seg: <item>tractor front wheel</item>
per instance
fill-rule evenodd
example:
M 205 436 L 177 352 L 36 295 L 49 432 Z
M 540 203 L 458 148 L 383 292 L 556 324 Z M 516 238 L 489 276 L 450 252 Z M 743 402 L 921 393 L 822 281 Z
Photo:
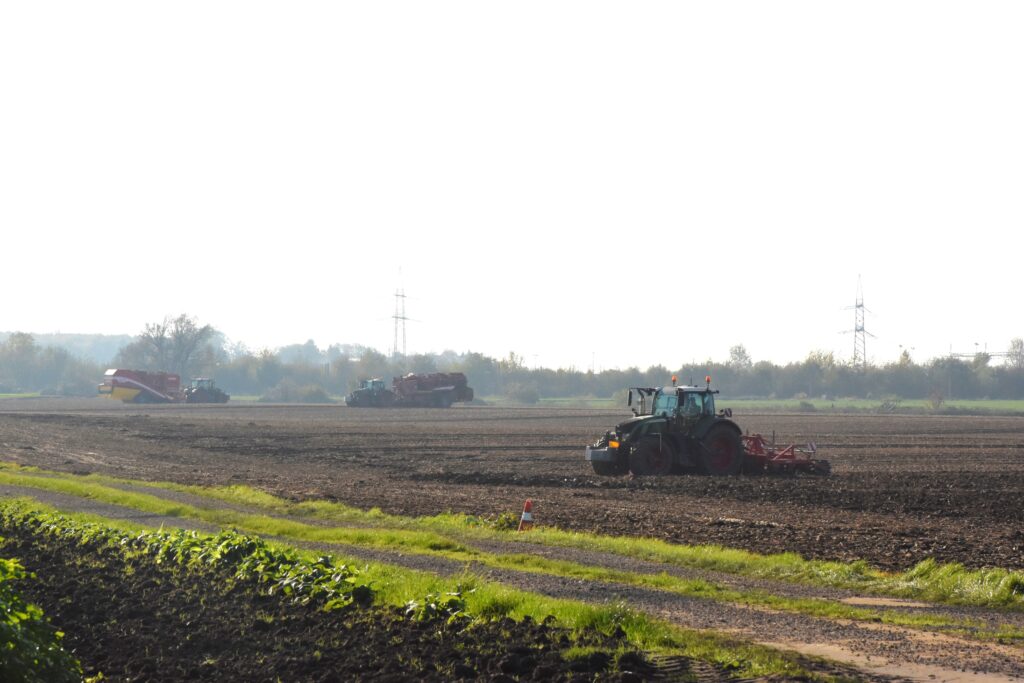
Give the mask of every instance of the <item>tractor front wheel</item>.
M 740 438 L 735 430 L 724 424 L 720 424 L 713 427 L 704 438 L 701 443 L 700 463 L 703 470 L 708 474 L 715 476 L 725 476 L 738 474 L 743 466 L 744 454 Z
M 632 448 L 628 460 L 630 474 L 636 476 L 662 476 L 670 473 L 673 461 L 671 448 L 659 437 L 646 437 Z

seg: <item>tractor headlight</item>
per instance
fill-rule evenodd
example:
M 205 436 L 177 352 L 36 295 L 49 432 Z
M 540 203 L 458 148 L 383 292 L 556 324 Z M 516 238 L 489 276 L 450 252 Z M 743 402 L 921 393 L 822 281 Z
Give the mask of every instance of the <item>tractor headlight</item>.
M 610 439 L 608 442 L 608 447 L 617 449 L 620 445 L 620 442 L 618 440 Z

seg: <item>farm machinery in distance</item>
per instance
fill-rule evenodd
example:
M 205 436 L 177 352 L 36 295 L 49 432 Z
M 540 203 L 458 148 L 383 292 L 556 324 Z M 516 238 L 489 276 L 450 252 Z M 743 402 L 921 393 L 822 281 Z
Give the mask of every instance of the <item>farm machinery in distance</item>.
M 468 386 L 466 377 L 462 372 L 448 373 L 409 374 L 394 378 L 389 389 L 383 380 L 378 378 L 362 380 L 360 387 L 349 394 L 346 398 L 346 405 L 353 407 L 438 407 L 447 408 L 456 402 L 468 402 L 473 400 L 473 389 Z
M 187 387 L 182 388 L 180 376 L 176 374 L 163 372 L 153 372 L 125 369 L 110 369 L 105 372 L 104 381 L 98 387 L 98 393 L 128 403 L 227 403 L 230 398 L 228 394 L 216 386 L 215 382 L 208 378 L 194 378 Z
M 634 387 L 629 390 L 627 405 L 632 407 L 634 394 L 638 400 L 638 407 L 632 409 L 633 416 L 606 433 L 598 442 L 586 448 L 585 457 L 598 475 L 609 476 L 629 473 L 636 476 L 658 476 L 686 470 L 694 470 L 718 476 L 746 473 L 800 473 L 826 475 L 831 471 L 828 461 L 813 458 L 817 450 L 813 442 L 804 449 L 791 445 L 781 449 L 759 434 L 745 435 L 733 420 L 731 410 L 715 411 L 715 395 L 719 392 L 710 388 L 711 378 L 706 376 L 706 386 L 677 386 L 674 376 L 670 387 Z

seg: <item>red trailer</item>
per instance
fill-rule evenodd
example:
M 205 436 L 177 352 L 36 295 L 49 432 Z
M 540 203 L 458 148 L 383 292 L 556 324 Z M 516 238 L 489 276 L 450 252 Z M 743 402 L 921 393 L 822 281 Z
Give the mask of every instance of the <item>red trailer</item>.
M 440 373 L 418 374 L 411 373 L 399 378 L 393 378 L 392 390 L 396 395 L 396 402 L 408 405 L 449 407 L 456 402 L 467 402 L 473 400 L 473 390 L 468 387 L 466 376 L 462 373 Z

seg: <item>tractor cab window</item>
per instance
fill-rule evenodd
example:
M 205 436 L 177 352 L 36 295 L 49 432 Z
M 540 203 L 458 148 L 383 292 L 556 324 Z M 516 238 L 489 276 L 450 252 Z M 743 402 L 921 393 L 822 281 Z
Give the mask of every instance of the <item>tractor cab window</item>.
M 674 414 L 678 401 L 677 396 L 673 393 L 660 393 L 655 396 L 653 404 L 652 411 L 652 415 L 668 417 Z
M 688 393 L 683 394 L 681 398 L 682 402 L 679 407 L 679 413 L 685 417 L 695 417 L 705 413 L 705 398 L 710 396 L 700 393 Z M 713 402 L 711 404 L 713 408 Z

